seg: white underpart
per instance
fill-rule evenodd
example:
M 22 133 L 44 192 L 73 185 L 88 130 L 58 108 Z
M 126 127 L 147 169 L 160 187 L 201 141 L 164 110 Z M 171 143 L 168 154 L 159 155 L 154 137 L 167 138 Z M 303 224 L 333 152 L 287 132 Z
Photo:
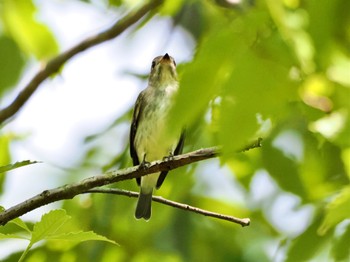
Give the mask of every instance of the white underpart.
M 164 96 L 152 96 L 157 98 L 158 101 L 148 101 L 147 106 L 151 106 L 158 105 L 151 115 L 145 116 L 148 120 L 140 121 L 135 139 L 135 145 L 140 163 L 143 161 L 144 154 L 146 156 L 145 160 L 149 162 L 162 159 L 174 151 L 177 145 L 179 137 L 170 137 L 170 134 L 165 134 L 166 128 L 165 129 L 166 120 L 171 104 L 171 100 L 178 87 L 175 85 L 167 85 L 164 89 Z M 141 182 L 142 193 L 150 193 L 156 185 L 160 173 L 155 173 L 142 177 Z M 148 92 L 158 91 L 152 89 Z M 145 107 L 143 112 L 147 111 Z

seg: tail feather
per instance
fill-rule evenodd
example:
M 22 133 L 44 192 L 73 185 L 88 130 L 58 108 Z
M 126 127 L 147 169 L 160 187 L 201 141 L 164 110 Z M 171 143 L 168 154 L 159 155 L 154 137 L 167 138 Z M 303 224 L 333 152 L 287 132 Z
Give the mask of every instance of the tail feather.
M 138 219 L 144 218 L 145 220 L 149 220 L 151 216 L 151 210 L 152 196 L 152 192 L 146 194 L 141 191 L 138 199 L 136 210 L 135 213 L 135 218 Z

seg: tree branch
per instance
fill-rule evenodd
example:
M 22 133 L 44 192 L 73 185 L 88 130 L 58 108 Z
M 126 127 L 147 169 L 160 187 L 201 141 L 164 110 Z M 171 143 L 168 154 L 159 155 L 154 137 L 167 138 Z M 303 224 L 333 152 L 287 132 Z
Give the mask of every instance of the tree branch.
M 49 190 L 46 190 L 35 196 L 0 213 L 0 225 L 4 225 L 9 221 L 41 206 L 60 200 L 73 198 L 75 196 L 93 188 L 125 180 L 130 179 L 161 171 L 168 171 L 184 165 L 211 158 L 218 156 L 218 151 L 217 147 L 212 147 L 195 151 L 185 154 L 177 156 L 170 160 L 164 161 L 157 161 L 151 162 L 148 168 L 140 168 L 137 166 L 115 171 L 111 171 L 101 175 L 90 177 L 79 182 Z
M 250 224 L 250 219 L 248 218 L 238 218 L 233 216 L 225 215 L 218 213 L 213 212 L 202 209 L 185 204 L 184 204 L 169 200 L 159 196 L 152 196 L 152 200 L 156 202 L 160 203 L 180 209 L 192 212 L 206 216 L 212 217 L 232 222 L 238 224 L 239 224 L 244 227 L 245 226 L 249 226 Z M 99 188 L 97 189 L 91 189 L 82 193 L 101 193 L 108 194 L 123 195 L 125 196 L 137 198 L 140 194 L 136 192 L 119 189 L 103 188 Z
M 131 12 L 121 19 L 108 29 L 94 36 L 90 37 L 79 43 L 75 46 L 60 54 L 47 62 L 23 89 L 14 100 L 11 104 L 4 108 L 0 112 L 0 125 L 5 121 L 16 114 L 29 99 L 38 88 L 41 83 L 51 75 L 59 71 L 63 64 L 77 54 L 84 51 L 89 48 L 114 38 L 119 35 L 139 20 L 150 11 L 162 4 L 164 0 L 152 0 L 136 11 Z
M 157 161 L 151 162 L 147 168 L 141 168 L 138 166 L 108 172 L 104 174 L 90 177 L 79 182 L 44 191 L 41 193 L 0 213 L 0 225 L 4 225 L 11 220 L 37 208 L 48 204 L 54 202 L 65 199 L 71 199 L 75 196 L 83 193 L 93 188 L 115 183 L 121 181 L 135 178 L 162 171 L 169 171 L 176 168 L 196 162 L 216 157 L 220 154 L 220 147 L 212 147 L 201 149 L 188 153 L 176 156 L 175 156 L 170 160 Z M 244 151 L 261 146 L 259 138 L 258 142 L 253 143 L 250 147 L 246 147 Z

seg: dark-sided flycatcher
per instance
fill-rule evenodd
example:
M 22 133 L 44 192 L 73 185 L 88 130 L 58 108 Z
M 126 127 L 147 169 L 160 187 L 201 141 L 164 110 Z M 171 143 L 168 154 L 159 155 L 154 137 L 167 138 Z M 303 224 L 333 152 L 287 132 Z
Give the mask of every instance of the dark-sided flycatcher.
M 175 60 L 166 53 L 164 56 L 159 56 L 153 59 L 147 88 L 140 93 L 137 99 L 134 110 L 130 133 L 130 152 L 134 165 L 143 164 L 181 153 L 184 141 L 184 134 L 181 129 L 175 132 L 166 133 L 167 127 L 166 127 L 169 110 L 179 86 L 177 77 Z M 151 217 L 151 209 L 152 195 L 154 188 L 159 188 L 162 184 L 168 172 L 160 172 L 158 173 L 150 174 L 137 179 L 137 182 L 140 187 L 140 193 L 136 209 L 135 216 L 138 219 L 143 218 L 147 220 Z

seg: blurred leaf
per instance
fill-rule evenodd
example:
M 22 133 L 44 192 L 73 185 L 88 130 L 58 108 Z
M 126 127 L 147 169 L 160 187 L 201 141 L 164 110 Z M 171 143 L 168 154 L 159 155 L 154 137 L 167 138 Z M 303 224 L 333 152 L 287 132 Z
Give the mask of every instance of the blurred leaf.
M 84 232 L 82 231 L 75 232 L 71 232 L 71 228 L 67 229 L 63 228 L 71 218 L 71 217 L 67 215 L 65 210 L 59 209 L 61 210 L 53 210 L 48 213 L 43 215 L 40 221 L 34 224 L 34 226 L 30 240 L 30 242 L 20 258 L 20 261 L 23 261 L 29 251 L 34 244 L 42 240 L 52 240 L 69 241 L 79 243 L 90 240 L 105 241 L 110 243 L 117 244 L 115 242 L 97 234 L 91 231 Z M 6 238 L 6 235 L 2 237 Z M 14 237 L 11 234 L 10 237 Z
M 0 39 L 0 96 L 1 98 L 7 88 L 13 86 L 17 82 L 20 75 L 22 71 L 24 64 L 24 58 L 15 42 L 11 39 L 1 34 Z
M 304 185 L 299 176 L 298 167 L 297 162 L 287 157 L 283 152 L 276 148 L 272 146 L 272 142 L 269 138 L 269 140 L 265 140 L 261 151 L 262 153 L 263 165 L 269 173 L 282 188 L 287 191 L 294 193 L 303 198 L 306 198 L 306 194 Z
M 40 163 L 42 162 L 28 160 L 24 160 L 24 161 L 17 162 L 13 164 L 5 165 L 7 166 L 0 166 L 0 173 L 4 173 L 18 168 L 21 167 L 34 164 Z
M 349 34 L 345 30 L 350 24 L 350 14 L 344 10 L 349 10 L 350 6 L 349 1 L 340 0 L 326 1 L 309 0 L 305 2 L 304 7 L 308 14 L 308 31 L 313 40 L 314 45 L 317 53 L 316 59 L 320 67 L 327 69 L 330 61 L 330 57 L 332 54 L 332 49 L 336 48 L 336 41 L 344 44 L 347 41 L 349 41 Z M 322 28 L 322 30 L 318 29 Z
M 321 216 L 317 215 L 312 224 L 307 228 L 308 229 L 295 239 L 293 240 L 289 249 L 287 252 L 287 257 L 286 262 L 303 261 L 310 261 L 310 259 L 318 253 L 319 253 L 323 250 L 323 246 L 328 239 L 330 238 L 331 234 L 327 234 L 321 237 L 317 233 L 317 229 L 319 225 Z
M 349 182 L 341 156 L 342 151 L 338 147 L 310 132 L 305 132 L 303 135 L 303 160 L 299 166 L 299 174 L 308 193 L 308 198 L 312 200 L 320 200 L 340 190 L 344 186 L 348 184 Z
M 207 18 L 205 14 L 206 9 L 203 5 L 206 3 L 202 1 L 184 1 L 181 9 L 177 12 L 173 18 L 174 25 L 180 25 L 185 29 L 192 35 L 194 39 L 199 40 L 205 33 Z M 170 11 L 175 11 L 178 6 L 172 6 L 173 9 Z M 174 1 L 166 1 L 169 2 L 176 2 Z M 176 1 L 179 2 L 181 1 Z
M 31 0 L 3 0 L 2 7 L 0 10 L 2 13 L 1 17 L 2 17 L 7 34 L 11 36 L 24 51 L 29 54 L 33 54 L 38 59 L 45 59 L 58 53 L 58 46 L 53 35 L 50 31 L 47 26 L 37 21 L 35 16 L 36 12 L 36 8 Z
M 232 152 L 245 145 L 251 140 L 255 138 L 253 135 L 257 132 L 259 127 L 257 119 L 258 112 L 264 117 L 274 116 L 276 118 L 281 112 L 283 108 L 293 96 L 291 92 L 294 92 L 288 79 L 288 71 L 284 68 L 276 63 L 272 63 L 268 61 L 264 61 L 255 56 L 251 52 L 247 52 L 242 59 L 239 66 L 233 71 L 229 80 L 226 85 L 220 113 L 221 119 L 221 144 L 223 144 L 226 152 Z
M 0 240 L 3 239 L 3 240 L 10 239 L 22 239 L 27 240 L 27 238 L 20 235 L 14 234 L 6 234 L 0 233 Z
M 339 223 L 345 219 L 346 219 L 350 218 L 350 186 L 346 186 L 348 187 L 343 188 L 341 192 L 327 205 L 326 214 L 325 218 L 321 226 L 319 227 L 318 232 L 319 234 L 323 235 L 331 228 L 335 226 Z
M 168 1 L 170 0 L 166 1 L 165 1 L 160 10 L 159 13 L 163 15 L 172 15 L 176 14 L 183 5 L 184 0 L 172 1 Z
M 266 1 L 271 17 L 274 21 L 283 39 L 289 46 L 298 60 L 301 68 L 303 72 L 307 74 L 313 72 L 315 68 L 314 59 L 315 52 L 312 40 L 310 36 L 305 32 L 305 28 L 307 24 L 307 15 L 301 9 L 293 10 L 293 11 L 289 9 L 285 6 L 283 1 L 277 1 L 270 0 Z
M 334 241 L 333 246 L 331 252 L 336 262 L 337 261 L 348 261 L 350 258 L 350 249 L 349 245 L 350 233 L 350 225 L 348 224 L 345 230 L 341 236 L 337 239 Z
M 227 74 L 231 71 L 230 65 L 232 57 L 232 53 L 236 45 L 240 45 L 241 41 L 237 40 L 230 30 L 218 30 L 225 25 L 221 25 L 214 28 L 203 40 L 194 60 L 185 67 L 180 84 L 181 88 L 180 88 L 176 102 L 171 112 L 171 125 L 175 123 L 181 126 L 185 126 L 194 121 L 199 115 L 204 113 L 204 111 L 208 106 L 209 101 L 214 98 L 220 90 L 223 82 L 227 78 Z M 172 129 L 173 125 L 168 128 Z
M 7 165 L 11 162 L 11 158 L 9 146 L 10 142 L 10 137 L 7 135 L 0 135 L 0 171 L 2 166 Z M 3 189 L 3 185 L 5 177 L 5 176 L 4 172 L 0 172 L 0 194 L 2 193 Z
M 115 6 L 119 6 L 122 5 L 123 1 L 124 0 L 108 0 L 109 5 Z

